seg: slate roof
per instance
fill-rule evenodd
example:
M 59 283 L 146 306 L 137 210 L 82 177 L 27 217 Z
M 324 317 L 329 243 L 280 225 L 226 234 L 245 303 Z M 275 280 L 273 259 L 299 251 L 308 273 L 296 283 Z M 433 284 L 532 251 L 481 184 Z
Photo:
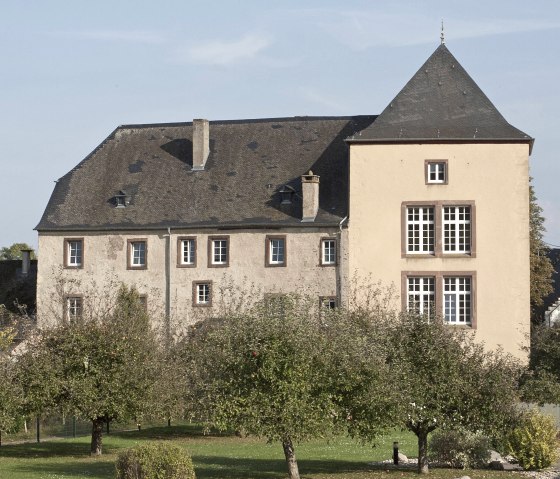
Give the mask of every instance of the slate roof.
M 42 231 L 149 229 L 203 227 L 315 226 L 336 225 L 348 214 L 348 148 L 344 140 L 372 123 L 376 116 L 355 116 L 351 117 L 301 117 L 253 120 L 210 121 L 210 155 L 204 171 L 192 171 L 192 123 L 119 126 L 103 143 L 69 173 L 59 179 L 41 220 L 35 229 Z M 314 223 L 301 223 L 301 175 L 311 170 L 320 177 L 320 210 Z M 292 205 L 281 205 L 278 190 L 287 184 L 297 191 Z M 129 205 L 123 208 L 115 208 L 115 197 L 122 190 L 129 198 Z
M 533 143 L 533 139 L 507 122 L 446 47 L 442 43 L 383 112 L 378 116 L 326 117 L 304 117 L 210 122 L 210 155 L 204 171 L 192 171 L 192 123 L 184 123 L 120 126 L 73 170 L 59 179 L 42 218 L 36 228 L 40 231 L 92 231 L 213 227 L 224 228 L 301 226 L 308 227 L 337 225 L 348 213 L 348 148 L 345 142 L 470 142 L 499 141 Z M 315 222 L 301 223 L 301 176 L 310 170 L 320 176 L 320 208 Z M 292 205 L 281 205 L 279 191 L 286 184 L 297 190 Z M 115 208 L 116 195 L 127 194 L 128 207 Z
M 531 146 L 534 139 L 508 123 L 447 48 L 442 43 L 379 116 L 375 122 L 358 134 L 348 140 L 353 141 L 376 142 L 408 142 L 416 140 L 447 141 L 455 140 L 476 142 L 497 140 L 501 141 L 528 142 Z

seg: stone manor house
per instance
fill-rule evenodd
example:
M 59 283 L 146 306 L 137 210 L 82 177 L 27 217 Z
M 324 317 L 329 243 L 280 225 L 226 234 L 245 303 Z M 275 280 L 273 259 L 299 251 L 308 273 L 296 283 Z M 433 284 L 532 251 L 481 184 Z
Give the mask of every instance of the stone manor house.
M 194 321 L 198 312 L 216 307 L 217 293 L 225 282 L 253 281 L 264 295 L 303 290 L 316 296 L 318 305 L 328 308 L 347 303 L 350 278 L 357 273 L 396 287 L 400 307 L 443 317 L 450 327 L 469 328 L 490 347 L 499 347 L 521 358 L 529 330 L 529 240 L 528 159 L 534 139 L 509 124 L 442 42 L 381 114 L 340 117 L 300 117 L 220 121 L 196 119 L 191 122 L 120 126 L 71 171 L 59 179 L 38 227 L 40 256 L 37 301 L 39 327 L 65 316 L 72 321 L 96 300 L 86 284 L 102 288 L 109 277 L 137 287 L 149 311 L 182 325 Z

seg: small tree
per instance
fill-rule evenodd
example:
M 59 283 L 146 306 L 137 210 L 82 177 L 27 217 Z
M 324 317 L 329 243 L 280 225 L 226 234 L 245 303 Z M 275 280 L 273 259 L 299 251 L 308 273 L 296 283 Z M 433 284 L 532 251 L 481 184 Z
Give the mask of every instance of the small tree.
M 392 349 L 389 360 L 401 397 L 401 414 L 403 426 L 416 434 L 418 441 L 418 473 L 428 473 L 427 450 L 429 433 L 441 427 L 451 428 L 456 427 L 482 431 L 494 437 L 506 430 L 517 415 L 516 407 L 518 368 L 512 360 L 499 352 L 486 352 L 482 345 L 475 343 L 467 332 L 445 324 L 440 319 L 429 322 L 425 318 L 414 315 L 403 315 L 402 320 L 395 323 L 391 331 Z
M 34 250 L 28 244 L 24 243 L 15 243 L 8 247 L 4 247 L 0 248 L 0 260 L 18 260 L 22 259 L 22 250 L 31 250 L 31 259 L 37 259 Z
M 538 204 L 532 184 L 529 188 L 530 206 L 530 289 L 531 315 L 533 323 L 537 324 L 542 322 L 541 309 L 545 297 L 553 291 L 552 284 L 552 275 L 554 271 L 551 261 L 547 255 L 548 249 L 543 239 L 544 232 L 546 231 L 544 224 L 545 219 L 542 215 L 542 209 Z
M 22 416 L 22 407 L 23 403 L 22 396 L 22 389 L 17 376 L 14 362 L 9 355 L 9 350 L 12 344 L 16 334 L 15 329 L 11 327 L 5 327 L 0 329 L 0 446 L 1 444 L 1 437 L 3 432 L 9 432 L 16 429 L 19 424 L 19 420 Z
M 319 317 L 309 300 L 292 296 L 282 296 L 259 304 L 245 313 L 234 314 L 219 320 L 208 320 L 200 325 L 185 344 L 184 356 L 189 379 L 189 401 L 196 415 L 205 419 L 209 424 L 223 430 L 228 429 L 267 438 L 271 442 L 280 442 L 284 452 L 290 479 L 298 479 L 299 475 L 294 446 L 295 442 L 322 435 L 332 428 L 334 411 L 325 353 L 334 347 L 323 333 Z
M 551 403 L 560 404 L 560 324 L 556 324 L 551 327 L 543 325 L 533 326 L 531 337 L 531 343 L 529 369 L 523 377 L 522 386 L 523 399 L 529 402 L 542 403 Z
M 149 319 L 135 291 L 122 286 L 117 299 L 117 304 L 109 316 L 63 324 L 41 332 L 36 345 L 28 350 L 21 361 L 24 371 L 26 396 L 30 409 L 40 412 L 46 407 L 55 405 L 67 412 L 92 420 L 91 455 L 102 454 L 102 434 L 104 422 L 127 419 L 137 416 L 148 407 L 148 400 L 153 383 L 154 359 L 158 343 L 151 329 Z

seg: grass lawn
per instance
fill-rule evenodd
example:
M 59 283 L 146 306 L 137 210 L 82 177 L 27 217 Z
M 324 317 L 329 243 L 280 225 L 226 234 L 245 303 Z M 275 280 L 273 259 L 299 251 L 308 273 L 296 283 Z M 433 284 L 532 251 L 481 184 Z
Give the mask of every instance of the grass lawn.
M 198 479 L 284 479 L 287 475 L 281 444 L 267 444 L 262 440 L 223 435 L 202 435 L 199 429 L 191 426 L 174 426 L 111 434 L 103 439 L 104 456 L 92 459 L 89 455 L 89 437 L 48 441 L 39 443 L 0 446 L 0 479 L 73 479 L 84 478 L 107 479 L 114 477 L 114 461 L 119 450 L 147 440 L 170 440 L 189 450 L 193 458 Z M 365 446 L 345 437 L 328 440 L 317 440 L 296 446 L 296 453 L 302 479 L 413 479 L 417 474 L 407 470 L 396 470 L 386 471 L 382 468 L 374 468 L 366 463 L 390 458 L 392 454 L 392 444 L 394 440 L 399 440 L 401 453 L 415 457 L 416 440 L 414 435 L 397 432 L 380 440 L 377 447 Z M 439 479 L 449 479 L 467 475 L 474 479 L 508 479 L 517 474 L 501 472 L 439 469 L 433 470 L 430 476 Z

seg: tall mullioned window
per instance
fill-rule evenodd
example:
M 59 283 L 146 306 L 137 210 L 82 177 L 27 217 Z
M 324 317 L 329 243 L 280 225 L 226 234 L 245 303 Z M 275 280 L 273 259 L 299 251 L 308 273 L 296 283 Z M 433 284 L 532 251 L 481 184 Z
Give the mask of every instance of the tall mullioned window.
M 433 318 L 435 311 L 435 277 L 409 277 L 407 280 L 407 307 L 408 311 L 415 312 L 419 314 L 426 315 L 430 318 Z
M 446 253 L 470 253 L 471 247 L 471 210 L 469 206 L 443 206 L 443 251 Z
M 446 321 L 451 324 L 462 324 L 467 325 L 471 324 L 471 277 L 444 277 L 444 317 Z
M 434 218 L 434 206 L 411 206 L 407 208 L 406 228 L 407 226 L 407 253 L 412 254 L 433 254 L 435 249 Z

